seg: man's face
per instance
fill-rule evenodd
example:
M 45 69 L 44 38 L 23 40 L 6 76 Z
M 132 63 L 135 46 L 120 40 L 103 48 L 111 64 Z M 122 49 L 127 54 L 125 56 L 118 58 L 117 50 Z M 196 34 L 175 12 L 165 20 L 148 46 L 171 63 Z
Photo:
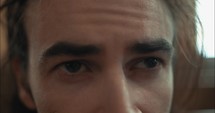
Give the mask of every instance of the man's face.
M 172 63 L 171 65 L 172 51 L 173 30 L 172 21 L 164 2 L 161 0 L 42 0 L 40 1 L 32 1 L 27 10 L 26 16 L 27 20 L 26 27 L 29 40 L 29 58 L 28 79 L 30 89 L 32 93 L 32 98 L 31 102 L 25 102 L 25 104 L 32 103 L 39 113 L 169 113 L 172 99 L 173 86 Z

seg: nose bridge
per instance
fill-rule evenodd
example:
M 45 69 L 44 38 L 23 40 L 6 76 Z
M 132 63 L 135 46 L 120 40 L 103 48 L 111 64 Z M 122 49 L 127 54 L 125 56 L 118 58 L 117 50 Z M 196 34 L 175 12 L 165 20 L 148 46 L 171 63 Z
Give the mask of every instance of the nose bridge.
M 134 113 L 133 109 L 134 107 L 132 100 L 130 97 L 130 94 L 128 82 L 127 83 L 126 77 L 123 71 L 123 68 L 119 67 L 111 67 L 113 68 L 109 68 L 108 73 L 105 84 L 106 88 L 105 89 L 106 91 L 104 102 L 105 100 L 104 105 L 105 111 L 107 111 L 109 113 Z

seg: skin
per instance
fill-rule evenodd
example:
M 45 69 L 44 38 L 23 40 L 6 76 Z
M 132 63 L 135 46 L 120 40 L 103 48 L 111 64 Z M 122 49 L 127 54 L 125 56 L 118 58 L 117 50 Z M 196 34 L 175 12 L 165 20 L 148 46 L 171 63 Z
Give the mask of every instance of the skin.
M 172 59 L 172 51 L 168 52 L 161 50 L 139 53 L 130 49 L 135 43 L 150 43 L 153 41 L 164 40 L 172 46 L 173 36 L 173 27 L 171 17 L 165 4 L 162 0 L 77 0 L 42 0 L 40 1 L 32 1 L 29 5 L 26 15 L 26 26 L 29 44 L 29 65 L 27 73 L 27 82 L 31 91 L 29 91 L 23 86 L 20 79 L 24 74 L 17 73 L 20 99 L 31 109 L 37 109 L 38 113 L 169 113 L 171 108 L 173 88 Z M 94 45 L 100 50 L 94 54 L 86 55 L 57 54 L 47 56 L 47 51 L 59 42 L 81 46 L 86 45 Z M 74 60 L 81 64 L 80 69 L 74 72 L 70 71 L 67 66 Z M 156 66 L 148 67 L 147 58 L 157 58 Z

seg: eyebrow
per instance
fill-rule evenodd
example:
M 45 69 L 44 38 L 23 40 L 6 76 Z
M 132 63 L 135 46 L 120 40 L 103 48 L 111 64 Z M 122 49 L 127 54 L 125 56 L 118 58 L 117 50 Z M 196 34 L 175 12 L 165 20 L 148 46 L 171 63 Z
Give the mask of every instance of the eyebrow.
M 154 40 L 146 42 L 140 42 L 139 44 L 139 42 L 135 44 L 131 47 L 131 51 L 135 51 L 133 52 L 140 54 L 149 53 L 157 51 L 162 51 L 166 52 L 171 55 L 173 52 L 173 48 L 172 44 L 170 44 L 167 40 L 163 39 L 157 39 L 159 40 Z
M 101 48 L 97 47 L 99 46 L 91 45 L 84 45 L 65 42 L 59 42 L 53 45 L 42 53 L 42 55 L 40 59 L 42 61 L 45 59 L 56 56 L 63 55 L 68 55 L 77 57 L 81 57 L 98 54 L 101 52 Z M 172 53 L 173 48 L 171 44 L 164 39 L 157 39 L 159 40 L 148 41 L 140 43 L 139 42 L 134 44 L 130 49 L 134 52 L 140 54 L 150 53 L 153 52 L 158 51 L 162 51 L 166 52 L 171 55 Z
M 90 55 L 98 54 L 101 51 L 99 47 L 97 47 L 94 45 L 81 45 L 65 42 L 60 42 L 58 43 L 57 43 L 52 46 L 48 49 L 42 54 L 42 58 L 40 59 L 45 59 L 51 57 L 62 55 L 69 55 L 78 57 L 82 57 Z

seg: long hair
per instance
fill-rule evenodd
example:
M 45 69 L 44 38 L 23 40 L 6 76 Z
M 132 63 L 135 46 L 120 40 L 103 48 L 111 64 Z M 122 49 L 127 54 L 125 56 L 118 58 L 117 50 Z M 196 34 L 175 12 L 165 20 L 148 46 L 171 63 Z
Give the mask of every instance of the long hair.
M 196 12 L 196 0 L 163 0 L 167 5 L 171 13 L 174 22 L 175 28 L 175 38 L 174 45 L 176 52 L 176 57 L 174 63 L 174 91 L 172 107 L 171 113 L 183 113 L 188 109 L 190 105 L 190 101 L 192 98 L 195 91 L 195 87 L 197 86 L 197 80 L 200 73 L 202 62 L 202 55 L 198 52 L 196 44 L 197 40 L 197 29 L 196 25 L 199 21 Z M 7 58 L 8 58 L 6 63 L 8 68 L 7 71 L 12 72 L 10 66 L 11 61 L 15 58 L 19 58 L 22 62 L 22 67 L 27 71 L 28 63 L 28 40 L 26 34 L 25 25 L 25 20 L 24 15 L 28 5 L 29 0 L 7 0 L 0 5 L 0 11 L 5 10 L 7 34 L 8 50 Z M 15 93 L 14 97 L 16 97 L 12 103 L 16 102 L 16 104 L 19 104 L 17 109 L 28 109 L 23 106 L 18 98 L 17 94 Z M 9 74 L 5 74 L 0 76 L 13 76 L 13 72 Z M 33 111 L 25 111 L 25 113 L 30 113 Z M 1 70 L 6 71 L 4 68 Z
M 196 3 L 199 3 L 195 0 L 165 0 L 171 10 L 174 22 L 175 22 L 175 42 L 176 56 L 174 68 L 174 92 L 173 101 L 172 112 L 175 113 L 183 113 L 187 110 L 191 108 L 192 108 L 192 101 L 195 96 L 198 86 L 198 81 L 200 74 L 202 66 L 203 58 L 203 53 L 201 50 L 199 53 L 197 46 L 197 35 L 199 34 L 197 31 L 197 25 L 198 23 L 201 27 L 201 22 L 196 12 Z

